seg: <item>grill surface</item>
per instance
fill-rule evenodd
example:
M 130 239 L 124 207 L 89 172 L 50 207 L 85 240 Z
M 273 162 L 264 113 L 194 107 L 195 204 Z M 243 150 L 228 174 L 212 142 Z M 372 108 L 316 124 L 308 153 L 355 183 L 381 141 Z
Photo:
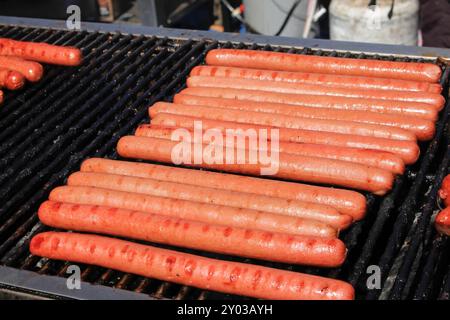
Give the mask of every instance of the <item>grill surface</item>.
M 304 48 L 286 48 L 225 42 L 184 40 L 146 36 L 135 36 L 116 33 L 72 32 L 59 30 L 6 26 L 0 26 L 0 37 L 81 47 L 86 60 L 80 68 L 47 67 L 42 81 L 17 92 L 7 92 L 4 105 L 0 107 L 0 252 L 0 265 L 45 275 L 65 277 L 69 263 L 48 260 L 30 255 L 28 248 L 30 239 L 34 234 L 49 229 L 38 222 L 36 209 L 54 187 L 64 184 L 67 176 L 78 169 L 82 160 L 95 156 L 116 159 L 115 144 L 121 136 L 132 133 L 139 123 L 148 121 L 147 106 L 159 100 L 170 100 L 174 93 L 183 88 L 186 77 L 191 69 L 202 62 L 207 51 L 217 47 L 232 47 L 294 52 L 294 53 L 408 61 L 423 61 L 418 59 L 315 50 Z M 232 257 L 181 249 L 177 250 L 230 260 L 248 262 L 285 269 L 322 275 L 349 281 L 354 285 L 359 299 L 449 299 L 450 283 L 449 240 L 435 233 L 431 222 L 439 207 L 437 191 L 450 163 L 449 132 L 449 102 L 441 114 L 435 139 L 429 143 L 421 145 L 422 155 L 417 164 L 408 168 L 406 174 L 397 178 L 393 191 L 383 198 L 367 194 L 368 213 L 366 218 L 341 235 L 349 250 L 345 264 L 339 269 L 315 269 Z M 82 267 L 82 281 L 150 295 L 157 298 L 184 299 L 237 298 L 230 296 L 86 265 Z M 381 273 L 381 289 L 367 289 L 367 266 L 377 265 Z M 441 81 L 447 94 L 450 68 L 443 66 L 444 74 Z

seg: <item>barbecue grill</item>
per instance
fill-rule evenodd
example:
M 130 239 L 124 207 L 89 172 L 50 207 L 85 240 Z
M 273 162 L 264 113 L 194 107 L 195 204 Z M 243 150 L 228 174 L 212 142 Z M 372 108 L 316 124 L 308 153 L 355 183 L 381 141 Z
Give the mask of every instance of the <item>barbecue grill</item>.
M 392 192 L 382 198 L 367 193 L 368 213 L 365 219 L 355 224 L 341 235 L 348 248 L 348 257 L 342 268 L 324 269 L 286 265 L 176 248 L 178 250 L 221 259 L 245 262 L 342 279 L 355 286 L 357 299 L 450 299 L 450 240 L 436 233 L 432 224 L 434 215 L 440 209 L 437 192 L 450 164 L 449 102 L 448 97 L 450 67 L 439 56 L 450 56 L 449 50 L 334 42 L 313 39 L 303 40 L 257 36 L 245 36 L 153 28 L 84 24 L 83 31 L 67 31 L 63 22 L 0 17 L 0 37 L 80 47 L 85 57 L 84 64 L 78 68 L 47 66 L 44 78 L 38 83 L 26 86 L 24 90 L 5 93 L 5 103 L 0 108 L 0 256 L 0 292 L 10 295 L 37 298 L 110 299 L 227 299 L 242 298 L 123 273 L 93 266 L 81 265 L 82 290 L 69 290 L 66 285 L 68 262 L 54 261 L 30 255 L 28 245 L 32 236 L 49 228 L 39 223 L 36 211 L 54 187 L 64 184 L 67 176 L 78 169 L 83 160 L 90 157 L 119 158 L 114 149 L 119 138 L 132 133 L 139 123 L 148 121 L 147 106 L 159 100 L 169 101 L 176 92 L 183 88 L 187 76 L 193 67 L 202 63 L 207 52 L 216 47 L 248 48 L 305 54 L 401 61 L 434 62 L 443 68 L 442 83 L 447 102 L 438 122 L 436 136 L 431 142 L 421 144 L 421 159 L 396 180 Z M 375 280 L 372 287 L 367 285 L 379 271 L 380 287 Z

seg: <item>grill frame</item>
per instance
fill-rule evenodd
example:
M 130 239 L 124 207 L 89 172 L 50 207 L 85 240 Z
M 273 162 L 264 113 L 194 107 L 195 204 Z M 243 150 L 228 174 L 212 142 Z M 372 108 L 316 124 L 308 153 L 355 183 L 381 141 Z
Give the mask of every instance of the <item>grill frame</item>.
M 325 51 L 347 52 L 355 54 L 362 53 L 370 53 L 382 56 L 384 55 L 389 56 L 419 58 L 430 60 L 434 60 L 438 57 L 445 59 L 450 59 L 450 49 L 430 47 L 418 47 L 397 45 L 379 44 L 318 39 L 305 39 L 277 36 L 270 36 L 251 34 L 228 33 L 192 30 L 167 28 L 143 26 L 126 23 L 116 24 L 112 24 L 89 22 L 81 22 L 81 30 L 89 32 L 115 32 L 137 36 L 144 35 L 149 35 L 159 37 L 165 37 L 182 40 L 206 40 L 223 42 L 240 43 L 248 45 L 256 44 L 260 46 L 267 45 L 288 48 L 304 48 L 319 49 Z M 60 30 L 67 30 L 66 21 L 17 17 L 3 16 L 0 15 L 0 24 L 5 24 L 13 26 L 37 28 L 44 28 Z
M 344 43 L 319 40 L 314 40 L 283 38 L 221 34 L 192 31 L 128 26 L 120 26 L 96 24 L 87 24 L 82 27 L 89 32 L 99 31 L 103 32 L 118 31 L 122 33 L 139 36 L 143 34 L 147 36 L 168 37 L 172 40 L 189 41 L 197 41 L 201 40 L 212 45 L 217 44 L 217 40 L 222 43 L 228 42 L 258 46 L 267 46 L 270 50 L 271 46 L 300 49 L 321 47 L 315 52 L 325 51 L 348 52 L 352 53 L 367 52 L 377 49 L 374 53 L 384 56 L 404 57 L 405 56 L 433 61 L 436 59 L 425 55 L 435 49 L 370 45 L 366 44 Z M 16 271 L 17 280 L 12 281 L 5 276 L 9 267 L 0 266 L 0 287 L 11 288 L 18 291 L 32 292 L 39 295 L 43 293 L 45 297 L 62 298 L 93 298 L 85 294 L 77 295 L 60 285 L 65 282 L 65 278 L 40 275 L 24 270 Z M 0 24 L 5 23 L 12 25 L 54 29 L 61 29 L 63 22 L 44 20 L 8 18 L 4 20 L 0 16 Z M 101 288 L 99 292 L 104 292 L 106 297 L 125 299 L 129 296 L 130 300 L 141 296 L 146 299 L 153 298 L 146 295 L 122 289 L 118 297 L 112 293 L 120 289 L 93 285 L 97 288 Z M 384 203 L 388 208 L 377 210 L 384 212 L 389 216 L 393 211 L 387 199 Z M 396 287 L 398 291 L 392 298 L 400 298 L 404 288 L 400 283 Z M 114 136 L 120 136 L 132 127 L 127 125 L 127 128 L 121 128 Z M 450 50 L 444 50 L 443 55 L 450 58 Z M 153 100 L 158 100 L 165 97 L 158 94 Z M 449 130 L 443 120 L 442 130 Z M 335 271 L 336 276 L 343 271 L 339 269 Z M 355 245 L 355 239 L 347 239 Z M 335 48 L 340 46 L 346 49 L 340 50 Z M 401 189 L 401 185 L 396 183 L 397 189 Z M 363 232 L 362 225 L 359 232 Z M 449 70 L 447 67 L 447 78 Z M 55 285 L 48 285 L 50 282 Z M 87 283 L 88 287 L 92 285 Z M 358 271 L 362 272 L 363 268 Z

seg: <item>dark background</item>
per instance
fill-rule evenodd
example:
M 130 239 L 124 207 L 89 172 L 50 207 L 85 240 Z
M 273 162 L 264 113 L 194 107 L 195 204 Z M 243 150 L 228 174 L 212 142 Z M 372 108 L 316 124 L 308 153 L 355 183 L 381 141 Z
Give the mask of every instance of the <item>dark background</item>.
M 114 0 L 116 12 L 114 22 L 125 21 L 148 24 L 139 16 L 140 12 L 136 8 L 139 1 L 149 7 L 154 16 L 152 20 L 155 25 L 169 27 L 204 30 L 208 30 L 216 19 L 213 12 L 213 0 Z M 69 5 L 74 4 L 80 6 L 83 21 L 100 21 L 100 15 L 97 0 L 0 0 L 0 15 L 18 16 L 51 19 L 67 19 L 66 9 Z M 424 46 L 439 47 L 450 47 L 450 0 L 420 0 L 421 6 L 420 23 L 423 36 Z M 229 11 L 222 5 L 223 30 L 230 32 L 239 32 L 241 28 L 241 23 L 230 15 Z M 320 33 L 318 37 L 325 39 L 329 38 L 328 25 L 328 17 L 326 13 L 320 20 Z M 234 8 L 240 6 L 241 0 L 229 0 Z M 331 0 L 320 0 L 321 4 L 327 8 Z

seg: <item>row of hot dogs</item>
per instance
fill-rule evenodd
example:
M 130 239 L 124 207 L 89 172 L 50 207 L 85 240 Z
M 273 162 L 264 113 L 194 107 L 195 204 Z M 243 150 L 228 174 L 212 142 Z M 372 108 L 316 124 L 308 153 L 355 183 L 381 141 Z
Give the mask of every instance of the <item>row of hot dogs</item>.
M 172 164 L 172 152 L 179 142 L 172 139 L 173 131 L 182 128 L 190 132 L 195 131 L 195 122 L 200 120 L 204 130 L 212 129 L 224 136 L 227 129 L 278 129 L 280 139 L 277 178 L 331 185 L 367 191 L 382 195 L 391 189 L 395 175 L 404 173 L 405 165 L 414 163 L 419 157 L 418 140 L 430 140 L 434 134 L 434 124 L 444 103 L 439 83 L 440 69 L 436 65 L 304 56 L 256 51 L 219 49 L 209 52 L 206 59 L 208 66 L 196 66 L 187 82 L 188 87 L 174 97 L 174 103 L 157 103 L 149 108 L 151 123 L 139 126 L 134 135 L 121 138 L 116 149 L 120 156 Z M 38 212 L 43 224 L 62 229 L 116 236 L 212 252 L 284 263 L 336 268 L 346 260 L 345 244 L 337 238 L 338 232 L 364 217 L 366 209 L 365 197 L 357 191 L 160 165 L 90 158 L 82 164 L 81 171 L 70 175 L 66 186 L 55 188 Z M 45 257 L 92 264 L 159 279 L 229 293 L 269 299 L 353 299 L 354 291 L 351 285 L 341 281 L 259 266 L 212 259 L 105 237 L 72 233 L 49 232 L 35 236 L 30 244 L 31 253 Z M 208 163 L 191 161 L 190 166 L 256 176 L 260 174 L 260 166 L 252 164 Z M 187 144 L 194 150 L 198 143 L 192 141 Z M 223 145 L 241 152 L 237 146 Z M 244 151 L 252 151 L 249 145 Z
M 53 64 L 67 66 L 76 66 L 80 64 L 82 60 L 82 55 L 80 50 L 76 48 L 52 45 L 45 43 L 38 43 L 21 41 L 17 41 L 5 38 L 0 38 L 0 89 L 18 90 L 23 87 L 26 81 L 35 82 L 39 81 L 42 77 L 44 73 L 44 67 L 39 63 Z M 3 91 L 0 90 L 0 103 L 3 102 Z
M 227 129 L 279 129 L 279 169 L 275 177 L 314 183 L 328 184 L 367 191 L 382 195 L 391 189 L 395 175 L 403 173 L 405 165 L 413 164 L 418 158 L 420 151 L 417 142 L 429 140 L 434 136 L 436 119 L 446 100 L 439 94 L 440 84 L 428 82 L 423 85 L 428 76 L 423 76 L 421 81 L 387 79 L 383 88 L 351 87 L 358 83 L 364 83 L 362 77 L 335 75 L 302 74 L 278 70 L 292 69 L 292 66 L 278 65 L 274 63 L 283 57 L 299 56 L 280 53 L 250 52 L 243 50 L 222 50 L 212 50 L 207 57 L 207 62 L 213 66 L 196 66 L 187 81 L 188 88 L 175 95 L 173 103 L 158 102 L 150 108 L 151 125 L 141 125 L 134 136 L 122 138 L 118 146 L 119 153 L 127 157 L 168 162 L 176 142 L 170 140 L 174 128 L 186 128 L 193 131 L 197 120 L 201 120 L 203 130 L 217 129 L 224 135 Z M 262 168 L 252 165 L 206 164 L 202 162 L 201 167 L 254 175 Z M 440 67 L 427 64 L 399 64 L 404 68 L 425 69 L 424 75 L 433 74 L 435 80 L 440 73 Z M 380 62 L 378 68 L 365 70 L 365 76 L 377 74 L 376 70 L 397 66 L 391 62 Z M 304 83 L 312 78 L 325 81 L 319 84 Z M 323 57 L 313 57 L 320 68 Z M 242 65 L 263 69 L 237 68 Z M 246 60 L 247 55 L 253 55 L 254 60 Z M 402 74 L 393 73 L 394 77 L 401 78 Z M 403 87 L 417 91 L 399 90 Z M 303 70 L 301 63 L 296 63 L 297 67 Z M 409 78 L 412 74 L 406 73 L 404 77 Z M 266 71 L 276 67 L 278 71 Z M 383 79 L 375 79 L 381 84 Z M 338 68 L 335 73 L 343 72 Z M 415 78 L 420 79 L 417 71 Z M 386 89 L 393 86 L 396 90 Z
M 335 208 L 321 203 L 336 203 L 336 207 L 350 215 L 365 211 L 365 198 L 356 192 L 228 174 L 150 164 L 93 158 L 83 162 L 80 172 L 70 175 L 66 186 L 55 188 L 39 210 L 39 218 L 44 224 L 60 229 L 117 236 L 224 254 L 288 263 L 332 267 L 342 265 L 346 255 L 345 245 L 336 236 L 336 229 L 350 226 L 352 218 Z M 218 291 L 267 299 L 352 299 L 354 295 L 351 285 L 340 281 L 254 265 L 211 259 L 103 237 L 73 233 L 49 232 L 36 235 L 30 245 L 31 253 L 44 257 L 97 265 L 159 279 Z M 303 202 L 307 197 L 313 202 Z

